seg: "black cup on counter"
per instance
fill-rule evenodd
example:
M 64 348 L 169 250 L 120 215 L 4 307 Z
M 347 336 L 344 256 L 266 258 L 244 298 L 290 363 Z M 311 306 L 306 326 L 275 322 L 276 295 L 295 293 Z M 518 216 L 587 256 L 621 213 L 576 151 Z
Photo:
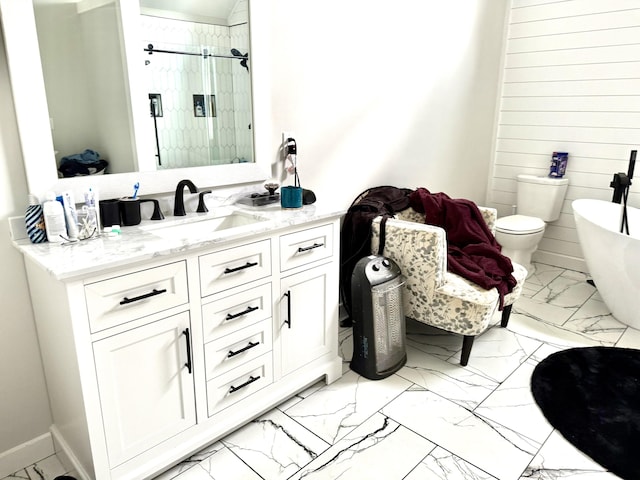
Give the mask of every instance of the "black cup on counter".
M 100 218 L 101 224 L 103 228 L 121 224 L 120 216 L 119 199 L 108 199 L 106 200 L 101 200 L 99 203 Z
M 123 226 L 131 226 L 140 224 L 141 220 L 140 202 L 140 198 L 125 197 L 120 199 L 119 203 L 120 211 L 120 216 Z

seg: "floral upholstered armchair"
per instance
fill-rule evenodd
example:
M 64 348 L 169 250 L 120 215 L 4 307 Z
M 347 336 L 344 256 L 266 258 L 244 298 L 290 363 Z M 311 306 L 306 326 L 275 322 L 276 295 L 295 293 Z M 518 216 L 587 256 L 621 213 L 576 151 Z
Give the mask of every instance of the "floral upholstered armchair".
M 406 278 L 403 294 L 404 312 L 406 316 L 422 323 L 464 336 L 460 365 L 467 365 L 474 338 L 486 330 L 493 315 L 499 304 L 499 296 L 496 289 L 486 290 L 456 274 L 447 271 L 447 244 L 445 231 L 440 227 L 424 224 L 424 214 L 409 208 L 395 214 L 395 218 L 388 218 L 386 222 L 384 249 L 382 254 L 392 259 L 398 264 Z M 518 282 L 511 292 L 504 297 L 501 327 L 507 327 L 512 305 L 520 295 L 527 275 L 526 269 L 519 264 L 513 263 L 513 275 Z M 377 217 L 372 224 L 371 252 L 376 254 L 379 250 L 381 216 Z M 490 230 L 494 233 L 497 211 L 491 208 L 479 207 L 481 213 Z

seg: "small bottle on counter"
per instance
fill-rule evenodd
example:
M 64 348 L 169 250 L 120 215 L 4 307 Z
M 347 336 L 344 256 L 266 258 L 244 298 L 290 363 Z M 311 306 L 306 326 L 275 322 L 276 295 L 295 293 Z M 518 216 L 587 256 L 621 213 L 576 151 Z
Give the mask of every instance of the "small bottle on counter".
M 29 205 L 26 210 L 25 215 L 25 225 L 28 236 L 32 243 L 44 243 L 47 239 L 43 208 L 35 195 L 29 194 Z
M 63 243 L 67 234 L 64 210 L 62 205 L 55 197 L 55 193 L 51 192 L 48 192 L 46 200 L 43 205 L 43 211 L 47 237 L 48 241 L 52 243 Z

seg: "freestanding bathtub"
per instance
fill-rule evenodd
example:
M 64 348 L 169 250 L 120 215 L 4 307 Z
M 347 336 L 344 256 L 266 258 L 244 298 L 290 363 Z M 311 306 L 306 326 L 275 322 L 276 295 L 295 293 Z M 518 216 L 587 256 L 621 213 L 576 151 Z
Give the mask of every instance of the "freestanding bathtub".
M 606 201 L 590 199 L 579 199 L 572 202 L 572 206 L 579 240 L 588 269 L 603 300 L 615 318 L 633 328 L 640 329 L 640 210 L 627 206 L 627 216 L 630 235 L 620 232 L 622 216 L 622 205 Z

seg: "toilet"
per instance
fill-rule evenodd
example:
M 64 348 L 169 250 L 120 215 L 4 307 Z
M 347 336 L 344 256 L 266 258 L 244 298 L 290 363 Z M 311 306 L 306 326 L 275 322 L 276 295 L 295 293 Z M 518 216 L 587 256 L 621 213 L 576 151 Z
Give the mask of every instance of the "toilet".
M 502 254 L 508 257 L 513 261 L 523 266 L 531 273 L 531 258 L 544 234 L 546 222 L 556 221 L 559 217 L 569 182 L 566 178 L 541 177 L 521 174 L 517 176 L 517 193 L 516 214 L 499 218 L 496 222 L 496 239 L 502 247 Z

